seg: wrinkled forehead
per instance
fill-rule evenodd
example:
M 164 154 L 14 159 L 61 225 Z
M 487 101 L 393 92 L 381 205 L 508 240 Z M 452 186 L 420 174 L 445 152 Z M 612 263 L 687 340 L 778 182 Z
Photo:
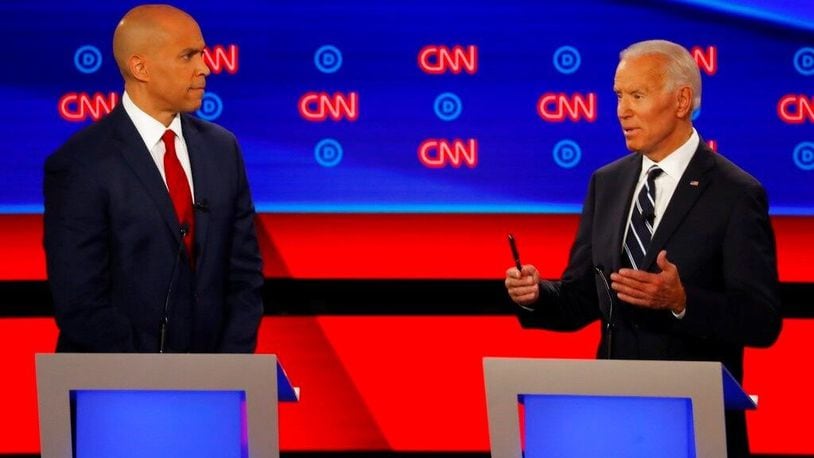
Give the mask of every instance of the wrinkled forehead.
M 621 60 L 617 67 L 614 79 L 614 88 L 618 90 L 630 90 L 648 88 L 654 89 L 663 87 L 666 77 L 666 61 L 663 56 L 656 54 L 648 54 L 639 56 L 627 57 Z

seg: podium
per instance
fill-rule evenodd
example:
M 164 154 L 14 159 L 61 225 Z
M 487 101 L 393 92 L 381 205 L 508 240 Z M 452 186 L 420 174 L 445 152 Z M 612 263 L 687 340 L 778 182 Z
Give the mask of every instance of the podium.
M 612 457 L 663 456 L 717 458 L 726 457 L 724 409 L 752 409 L 756 406 L 721 363 L 715 362 L 617 360 L 584 360 L 497 358 L 483 358 L 489 429 L 492 458 L 533 458 L 537 456 L 599 456 Z M 519 402 L 523 404 L 526 450 L 522 451 Z M 659 442 L 662 429 L 656 421 L 668 422 L 663 437 L 670 446 Z
M 36 370 L 42 458 L 82 458 L 86 456 L 124 456 L 125 441 L 147 453 L 132 452 L 134 456 L 203 456 L 207 453 L 240 458 L 279 458 L 277 401 L 297 401 L 299 393 L 291 385 L 275 355 L 221 354 L 36 354 Z M 206 453 L 191 451 L 196 447 L 206 447 Z M 233 443 L 214 444 L 223 438 Z

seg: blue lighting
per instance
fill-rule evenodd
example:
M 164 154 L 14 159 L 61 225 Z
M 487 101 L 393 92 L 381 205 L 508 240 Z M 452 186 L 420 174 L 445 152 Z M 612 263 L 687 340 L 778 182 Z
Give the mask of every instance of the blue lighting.
M 523 400 L 525 407 L 525 458 L 550 457 L 568 458 L 601 457 L 650 458 L 657 456 L 663 458 L 696 458 L 695 450 L 691 400 L 687 398 L 560 395 L 524 395 Z
M 245 391 L 140 391 L 118 390 L 78 390 L 70 392 L 74 412 L 74 458 L 141 458 L 145 457 L 160 458 L 194 457 L 199 458 L 248 458 L 245 409 Z
M 683 3 L 720 11 L 731 14 L 786 26 L 794 27 L 809 31 L 814 30 L 814 11 L 811 7 L 810 0 L 789 0 L 768 2 L 764 0 L 672 0 L 679 3 Z

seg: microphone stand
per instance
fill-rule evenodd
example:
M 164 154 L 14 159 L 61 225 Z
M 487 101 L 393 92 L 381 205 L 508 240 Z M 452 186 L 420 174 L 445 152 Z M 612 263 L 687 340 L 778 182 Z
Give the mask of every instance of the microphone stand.
M 166 347 L 166 333 L 168 321 L 169 302 L 171 297 L 180 259 L 184 248 L 184 239 L 188 232 L 188 227 L 185 223 L 180 226 L 180 240 L 176 254 L 167 293 L 164 302 L 160 326 L 160 330 L 159 353 L 165 353 Z
M 595 274 L 601 281 L 602 288 L 604 291 L 607 303 L 607 319 L 605 329 L 606 342 L 607 346 L 606 359 L 612 359 L 612 353 L 614 317 L 614 305 L 615 301 L 608 281 L 603 271 L 603 266 L 594 266 Z M 600 297 L 599 299 L 600 303 L 604 300 Z

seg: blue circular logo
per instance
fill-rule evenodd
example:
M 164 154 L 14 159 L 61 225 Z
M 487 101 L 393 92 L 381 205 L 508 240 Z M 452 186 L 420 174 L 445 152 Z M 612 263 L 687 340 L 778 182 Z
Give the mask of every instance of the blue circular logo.
M 102 66 L 102 55 L 100 51 L 97 47 L 90 45 L 84 45 L 77 49 L 74 56 L 74 63 L 76 68 L 82 73 L 89 74 L 96 72 Z
M 340 69 L 342 65 L 342 55 L 339 49 L 331 45 L 324 45 L 317 49 L 314 56 L 314 62 L 318 70 L 324 73 L 329 74 L 334 73 Z
M 207 92 L 203 95 L 201 106 L 196 112 L 197 116 L 208 121 L 212 121 L 218 118 L 222 114 L 223 108 L 223 103 L 220 97 L 211 92 Z
M 814 170 L 814 142 L 802 142 L 796 146 L 793 153 L 793 159 L 798 168 L 807 171 Z
M 805 76 L 809 76 L 814 75 L 814 48 L 808 47 L 803 47 L 796 52 L 794 58 L 794 65 L 796 70 L 801 74 Z
M 581 149 L 577 143 L 571 140 L 565 139 L 558 142 L 553 149 L 553 157 L 556 164 L 563 168 L 569 169 L 575 167 L 580 162 L 582 154 Z
M 462 102 L 458 96 L 450 92 L 445 92 L 436 97 L 434 104 L 434 110 L 439 119 L 446 121 L 451 121 L 457 119 L 460 115 L 462 111 Z
M 560 73 L 567 74 L 573 74 L 579 69 L 581 62 L 580 52 L 575 48 L 571 46 L 562 46 L 556 50 L 553 56 L 553 63 L 555 67 Z
M 324 167 L 334 167 L 342 160 L 343 154 L 343 148 L 339 142 L 330 138 L 325 138 L 317 143 L 314 150 L 315 158 L 320 165 Z

